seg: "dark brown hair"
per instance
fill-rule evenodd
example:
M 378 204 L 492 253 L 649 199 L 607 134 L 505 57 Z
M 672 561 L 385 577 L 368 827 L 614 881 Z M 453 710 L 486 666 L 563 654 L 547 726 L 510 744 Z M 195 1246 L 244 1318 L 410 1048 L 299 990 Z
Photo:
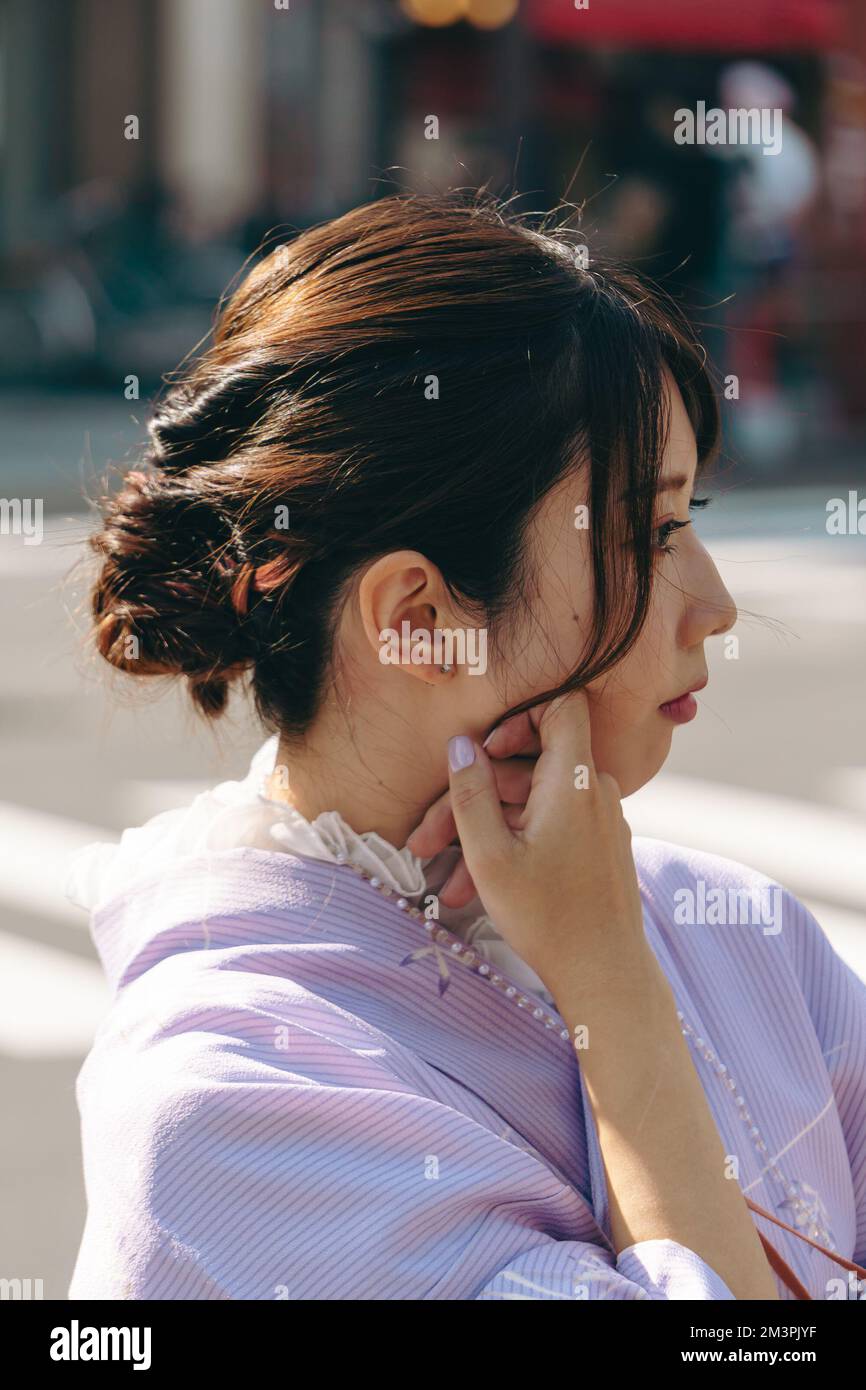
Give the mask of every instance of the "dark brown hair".
M 92 599 L 97 648 L 110 663 L 137 675 L 185 675 L 197 706 L 212 716 L 223 710 L 230 680 L 248 670 L 260 717 L 292 739 L 312 722 L 331 669 L 334 626 L 351 575 L 391 549 L 418 549 L 437 565 L 453 598 L 487 627 L 491 644 L 503 636 L 531 582 L 523 536 L 532 510 L 569 469 L 586 465 L 595 590 L 593 630 L 580 666 L 560 687 L 514 707 L 513 712 L 592 679 L 617 662 L 635 641 L 646 618 L 654 569 L 653 500 L 667 429 L 663 369 L 666 364 L 681 390 L 703 462 L 717 447 L 718 411 L 700 347 L 677 305 L 626 271 L 584 259 L 579 232 L 533 225 L 490 197 L 399 195 L 365 205 L 275 248 L 254 266 L 218 315 L 212 343 L 168 389 L 153 414 L 147 458 L 103 504 L 103 526 L 90 542 L 103 561 Z

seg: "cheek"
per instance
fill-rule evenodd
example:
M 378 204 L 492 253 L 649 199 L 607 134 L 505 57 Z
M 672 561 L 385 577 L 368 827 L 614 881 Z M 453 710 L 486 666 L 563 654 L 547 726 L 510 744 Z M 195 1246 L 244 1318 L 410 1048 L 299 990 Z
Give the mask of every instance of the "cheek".
M 632 722 L 645 719 L 656 711 L 662 700 L 670 697 L 672 683 L 676 683 L 678 665 L 676 639 L 679 605 L 671 594 L 664 594 L 664 585 L 658 585 L 647 619 L 636 644 L 612 674 L 609 696 L 622 718 Z
M 593 759 L 597 768 L 615 778 L 624 797 L 631 795 L 652 778 L 660 770 L 670 751 L 674 726 L 660 715 L 655 705 L 646 700 L 633 698 L 623 693 L 608 694 L 590 694 Z
M 554 614 L 547 612 L 543 621 L 536 621 L 516 635 L 510 646 L 508 659 L 503 668 L 497 668 L 497 677 L 501 679 L 500 689 L 505 705 L 516 704 L 545 690 L 554 688 L 575 670 L 581 658 L 585 638 L 581 626 L 570 609 Z
M 672 663 L 662 648 L 664 624 L 659 622 L 659 615 L 652 613 L 635 647 L 615 669 L 588 688 L 593 734 L 593 756 L 598 767 L 616 778 L 626 796 L 626 786 L 632 791 L 657 772 L 670 748 L 673 726 L 660 715 L 657 706 L 670 687 Z
M 633 689 L 637 675 L 625 685 L 620 680 L 617 672 L 600 690 L 594 684 L 588 691 L 590 703 L 594 750 L 598 744 L 596 756 L 602 753 L 609 757 L 613 749 L 621 745 L 635 747 L 646 734 L 648 723 L 655 724 L 656 708 L 640 693 L 640 687 Z
M 587 689 L 594 704 L 600 725 L 606 732 L 624 734 L 630 729 L 645 728 L 648 722 L 654 723 L 660 701 L 670 685 L 671 662 L 663 653 L 660 630 L 649 621 L 636 645 L 614 669 Z

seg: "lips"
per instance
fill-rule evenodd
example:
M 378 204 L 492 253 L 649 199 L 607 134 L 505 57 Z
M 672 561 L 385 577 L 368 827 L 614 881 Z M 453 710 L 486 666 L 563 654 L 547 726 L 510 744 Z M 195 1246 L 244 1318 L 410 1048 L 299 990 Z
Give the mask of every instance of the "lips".
M 708 677 L 704 676 L 680 695 L 671 700 L 660 705 L 659 710 L 663 715 L 678 724 L 690 722 L 697 714 L 698 707 L 693 693 L 704 688 L 708 682 Z

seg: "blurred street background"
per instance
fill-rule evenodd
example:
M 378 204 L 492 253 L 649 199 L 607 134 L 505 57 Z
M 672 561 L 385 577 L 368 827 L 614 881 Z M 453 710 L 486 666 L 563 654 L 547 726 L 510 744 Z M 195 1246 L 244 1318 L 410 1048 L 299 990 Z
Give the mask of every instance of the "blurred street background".
M 217 299 L 259 246 L 395 190 L 488 185 L 529 211 L 573 204 L 589 245 L 620 255 L 675 293 L 702 329 L 724 391 L 725 449 L 710 508 L 695 521 L 742 612 L 734 654 L 710 643 L 710 678 L 696 723 L 677 732 L 665 772 L 624 805 L 635 832 L 716 851 L 778 877 L 812 908 L 839 953 L 866 979 L 866 279 L 866 6 L 859 0 L 592 0 L 587 10 L 556 0 L 0 0 L 0 579 L 3 591 L 0 690 L 0 1278 L 42 1278 L 45 1298 L 64 1298 L 85 1217 L 74 1081 L 108 999 L 83 916 L 62 893 L 67 853 L 186 800 L 200 787 L 243 774 L 261 736 L 241 705 L 213 731 L 198 723 L 175 691 L 133 692 L 88 651 L 84 542 L 106 470 L 133 463 L 159 381 L 207 335 Z M 676 144 L 675 111 L 706 107 L 778 109 L 784 113 L 782 152 L 767 156 L 755 145 Z M 14 500 L 43 504 L 41 541 L 15 523 Z

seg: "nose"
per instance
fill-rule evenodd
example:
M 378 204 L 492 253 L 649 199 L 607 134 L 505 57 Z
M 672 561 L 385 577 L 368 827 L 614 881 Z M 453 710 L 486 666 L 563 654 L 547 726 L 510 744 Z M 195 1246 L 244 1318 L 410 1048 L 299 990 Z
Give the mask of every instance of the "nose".
M 702 545 L 704 569 L 693 591 L 688 613 L 689 645 L 695 644 L 711 636 L 723 635 L 733 629 L 738 617 L 738 609 L 723 581 L 714 562 Z

